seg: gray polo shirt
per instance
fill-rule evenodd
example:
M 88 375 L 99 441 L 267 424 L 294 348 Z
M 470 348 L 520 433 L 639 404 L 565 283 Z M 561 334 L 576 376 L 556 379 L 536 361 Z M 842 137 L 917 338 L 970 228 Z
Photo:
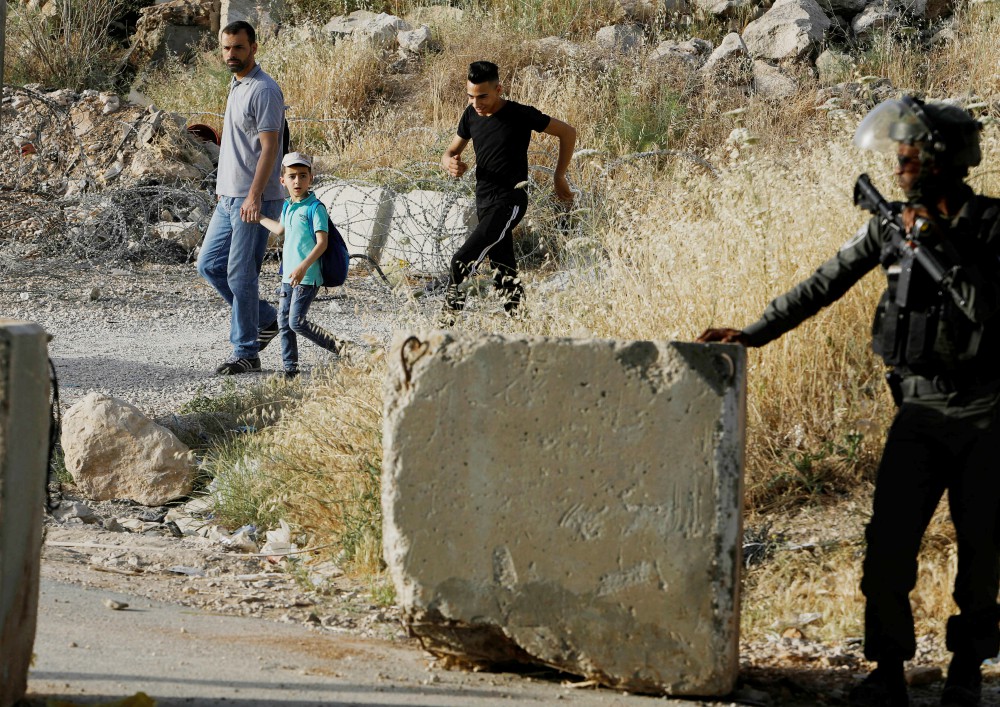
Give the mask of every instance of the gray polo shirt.
M 285 195 L 280 182 L 281 143 L 284 125 L 284 101 L 282 92 L 277 83 L 258 64 L 240 81 L 233 75 L 226 107 L 217 176 L 217 195 L 233 197 L 246 197 L 252 183 L 261 151 L 259 132 L 278 132 L 279 148 L 272 172 L 262 196 L 262 200 L 281 200 Z

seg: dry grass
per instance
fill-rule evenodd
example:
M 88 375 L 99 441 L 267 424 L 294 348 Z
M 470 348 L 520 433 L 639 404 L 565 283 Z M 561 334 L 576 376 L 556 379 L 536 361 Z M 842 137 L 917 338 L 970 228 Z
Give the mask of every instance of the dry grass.
M 260 474 L 274 490 L 270 502 L 280 515 L 309 537 L 312 545 L 333 545 L 324 551 L 363 575 L 380 572 L 381 552 L 380 475 L 381 471 L 381 383 L 385 371 L 378 358 L 363 365 L 340 364 L 336 368 L 316 371 L 295 415 L 286 418 L 267 431 L 263 446 L 266 450 Z
M 749 570 L 745 577 L 741 629 L 744 639 L 752 640 L 780 632 L 787 627 L 797 627 L 810 639 L 836 642 L 846 637 L 863 636 L 864 596 L 859 592 L 864 546 L 861 524 L 868 515 L 865 509 L 865 518 L 851 518 L 855 533 L 847 537 L 824 543 L 807 543 L 804 549 L 780 552 L 770 561 Z M 945 619 L 957 610 L 951 597 L 957 566 L 954 535 L 945 504 L 942 504 L 931 521 L 923 542 L 916 588 L 911 596 L 917 634 L 944 637 Z
M 38 82 L 48 86 L 64 87 L 79 91 L 88 88 L 106 89 L 112 87 L 124 65 L 124 49 L 111 39 L 111 22 L 122 13 L 127 4 L 122 0 L 57 0 L 48 4 L 44 11 L 27 3 L 10 3 L 8 26 L 3 29 L 8 35 L 4 44 L 4 81 L 25 83 Z
M 315 39 L 308 33 L 288 32 L 280 40 L 261 38 L 257 60 L 283 89 L 293 144 L 297 149 L 322 154 L 338 152 L 364 130 L 365 123 L 378 109 L 384 86 L 385 63 L 372 49 L 349 42 L 333 44 Z M 161 108 L 182 113 L 205 112 L 198 120 L 220 129 L 231 75 L 214 49 L 206 49 L 189 67 L 170 64 L 144 82 L 141 89 Z

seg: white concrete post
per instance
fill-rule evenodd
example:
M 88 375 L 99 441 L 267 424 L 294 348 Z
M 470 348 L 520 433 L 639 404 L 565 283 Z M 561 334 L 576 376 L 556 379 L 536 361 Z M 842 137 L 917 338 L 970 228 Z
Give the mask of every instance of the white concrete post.
M 45 499 L 49 433 L 49 380 L 46 332 L 36 324 L 0 319 L 0 707 L 8 707 L 24 696 L 35 636 L 43 510 Z

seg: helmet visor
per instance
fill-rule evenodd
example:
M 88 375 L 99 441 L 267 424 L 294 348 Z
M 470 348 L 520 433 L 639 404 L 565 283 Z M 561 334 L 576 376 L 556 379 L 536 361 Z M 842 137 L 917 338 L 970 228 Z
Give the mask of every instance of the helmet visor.
M 883 152 L 894 152 L 898 143 L 911 143 L 927 139 L 932 131 L 905 100 L 890 100 L 877 105 L 859 124 L 854 137 L 854 144 L 861 149 Z

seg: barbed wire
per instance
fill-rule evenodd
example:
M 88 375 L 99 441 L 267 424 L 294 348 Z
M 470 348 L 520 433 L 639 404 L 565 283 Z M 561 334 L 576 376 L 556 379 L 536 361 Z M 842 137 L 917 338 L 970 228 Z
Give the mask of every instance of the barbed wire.
M 140 180 L 118 177 L 147 127 L 152 109 L 130 106 L 128 115 L 107 115 L 109 125 L 100 141 L 94 143 L 95 115 L 75 121 L 77 96 L 65 91 L 49 92 L 4 85 L 0 135 L 0 201 L 3 205 L 0 226 L 8 236 L 0 242 L 0 279 L 11 273 L 28 273 L 80 261 L 134 268 L 144 263 L 181 263 L 193 261 L 215 205 L 214 172 L 193 170 L 202 178 Z M 440 283 L 452 256 L 476 222 L 474 168 L 458 181 L 444 174 L 438 162 L 427 160 L 388 166 L 337 163 L 316 181 L 313 189 L 330 208 L 331 218 L 347 240 L 350 252 L 365 256 L 388 270 L 400 270 L 412 277 Z M 576 169 L 575 204 L 569 211 L 551 199 L 552 151 L 532 147 L 528 182 L 529 210 L 516 245 L 519 259 L 530 266 L 559 256 L 564 245 L 592 238 L 608 217 L 607 193 L 618 169 L 645 160 L 683 159 L 717 176 L 719 170 L 698 155 L 677 150 L 655 150 L 610 157 L 596 150 L 580 150 L 578 157 L 593 157 L 594 169 Z M 398 140 L 414 134 L 426 135 L 433 146 L 447 141 L 450 135 L 418 125 L 400 133 Z M 319 126 L 349 122 L 342 119 L 291 115 L 288 121 Z M 178 126 L 189 126 L 205 117 L 222 118 L 217 112 L 193 111 L 179 115 Z M 179 127 L 168 139 L 194 141 Z M 366 268 L 365 258 L 357 258 L 355 268 Z

